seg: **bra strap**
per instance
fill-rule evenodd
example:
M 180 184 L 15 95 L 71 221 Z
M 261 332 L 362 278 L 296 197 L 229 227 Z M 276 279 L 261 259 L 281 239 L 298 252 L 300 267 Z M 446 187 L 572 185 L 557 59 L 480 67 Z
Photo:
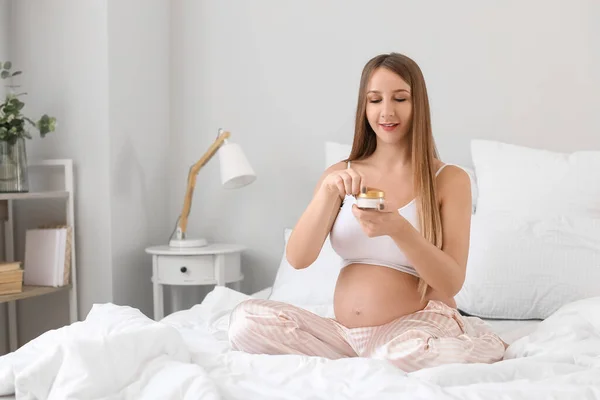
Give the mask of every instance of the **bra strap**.
M 437 171 L 435 175 L 437 177 L 442 171 L 445 167 L 449 165 L 453 165 L 454 164 L 450 164 L 446 163 L 447 164 L 442 165 Z

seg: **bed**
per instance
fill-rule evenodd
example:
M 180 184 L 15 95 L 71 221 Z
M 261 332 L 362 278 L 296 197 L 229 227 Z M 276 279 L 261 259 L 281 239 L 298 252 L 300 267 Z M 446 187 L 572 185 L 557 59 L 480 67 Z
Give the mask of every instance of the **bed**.
M 460 310 L 483 319 L 509 344 L 503 360 L 493 364 L 450 364 L 407 373 L 384 361 L 357 357 L 337 360 L 295 355 L 250 355 L 230 349 L 227 332 L 230 312 L 238 303 L 251 298 L 266 298 L 290 302 L 323 316 L 332 316 L 332 292 L 337 275 L 335 254 L 327 241 L 314 265 L 304 270 L 294 270 L 283 257 L 272 286 L 250 296 L 226 287 L 217 287 L 198 305 L 154 321 L 136 309 L 109 303 L 95 305 L 83 321 L 43 334 L 0 360 L 0 397 L 17 393 L 18 399 L 210 399 L 274 399 L 478 399 L 557 399 L 600 400 L 600 213 L 600 183 L 590 172 L 600 170 L 599 152 L 567 156 L 483 142 L 472 147 L 476 174 L 471 244 L 465 284 L 456 298 Z M 350 146 L 329 143 L 327 147 L 327 164 L 345 157 Z M 519 216 L 513 211 L 515 198 L 526 213 Z M 286 229 L 283 236 L 286 241 L 291 230 Z
M 600 399 L 600 298 L 592 298 L 569 304 L 544 321 L 491 321 L 492 325 L 510 344 L 504 360 L 494 364 L 448 365 L 407 374 L 383 361 L 361 358 L 335 360 L 293 355 L 253 355 L 231 351 L 227 339 L 228 312 L 239 302 L 251 297 L 225 287 L 216 287 L 200 305 L 170 315 L 158 322 L 148 318 L 135 309 L 111 304 L 96 305 L 84 321 L 42 335 L 13 353 L 0 358 L 0 393 L 9 394 L 17 388 L 20 398 L 77 399 L 291 399 L 402 399 Z M 314 312 L 325 313 L 329 310 L 314 308 Z

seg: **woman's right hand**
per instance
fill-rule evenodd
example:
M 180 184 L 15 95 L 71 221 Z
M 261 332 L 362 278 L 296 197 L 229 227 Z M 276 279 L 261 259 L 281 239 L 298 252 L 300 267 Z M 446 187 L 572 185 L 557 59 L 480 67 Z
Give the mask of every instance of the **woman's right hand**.
M 330 193 L 337 193 L 343 201 L 346 195 L 357 195 L 366 188 L 365 181 L 361 174 L 351 168 L 347 168 L 345 169 L 333 171 L 324 178 L 322 183 L 321 188 L 328 191 Z

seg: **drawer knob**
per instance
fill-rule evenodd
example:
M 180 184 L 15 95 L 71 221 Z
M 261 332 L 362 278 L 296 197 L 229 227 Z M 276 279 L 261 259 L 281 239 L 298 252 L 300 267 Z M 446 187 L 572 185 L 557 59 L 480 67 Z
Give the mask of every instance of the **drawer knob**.
M 187 267 L 184 266 L 180 268 L 180 271 L 183 273 L 187 272 Z

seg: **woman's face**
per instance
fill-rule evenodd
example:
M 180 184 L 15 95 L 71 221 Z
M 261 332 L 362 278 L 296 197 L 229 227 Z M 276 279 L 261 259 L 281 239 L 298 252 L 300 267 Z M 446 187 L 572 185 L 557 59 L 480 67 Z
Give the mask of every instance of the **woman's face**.
M 397 144 L 405 139 L 410 129 L 412 116 L 412 101 L 410 87 L 400 76 L 386 68 L 378 68 L 373 73 L 367 87 L 366 102 L 367 100 L 366 111 L 367 119 L 371 127 L 376 134 L 379 140 L 389 144 Z

